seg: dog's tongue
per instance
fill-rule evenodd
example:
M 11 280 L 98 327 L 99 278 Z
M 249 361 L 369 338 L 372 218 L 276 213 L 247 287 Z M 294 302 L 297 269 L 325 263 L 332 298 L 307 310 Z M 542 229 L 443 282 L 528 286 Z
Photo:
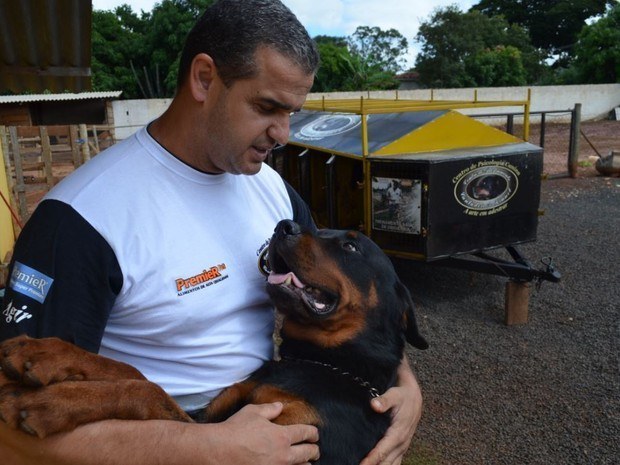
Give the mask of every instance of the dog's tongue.
M 276 285 L 279 285 L 284 283 L 289 284 L 292 282 L 296 287 L 303 289 L 305 286 L 293 272 L 289 272 L 285 274 L 279 274 L 271 272 L 268 278 L 268 283 Z

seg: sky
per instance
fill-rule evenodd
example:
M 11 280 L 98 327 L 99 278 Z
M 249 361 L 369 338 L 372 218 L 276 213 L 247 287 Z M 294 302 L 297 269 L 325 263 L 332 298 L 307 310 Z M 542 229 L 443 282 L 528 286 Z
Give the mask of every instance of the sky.
M 420 22 L 428 20 L 434 9 L 455 4 L 464 12 L 479 0 L 314 0 L 283 0 L 309 31 L 312 38 L 318 35 L 343 36 L 350 36 L 358 26 L 378 27 L 384 30 L 393 28 L 399 31 L 409 42 L 409 54 L 405 57 L 408 64 L 413 65 L 418 48 L 413 39 L 417 33 Z M 94 10 L 109 10 L 123 3 L 130 4 L 133 10 L 138 13 L 142 10 L 150 12 L 157 0 L 92 0 Z

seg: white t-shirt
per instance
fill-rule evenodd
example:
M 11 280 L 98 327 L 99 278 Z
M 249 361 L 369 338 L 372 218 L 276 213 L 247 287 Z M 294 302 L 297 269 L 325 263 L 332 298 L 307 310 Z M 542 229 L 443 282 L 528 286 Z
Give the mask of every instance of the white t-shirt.
M 223 388 L 246 377 L 272 355 L 273 310 L 265 291 L 265 275 L 262 261 L 275 226 L 280 219 L 294 219 L 294 207 L 286 185 L 277 173 L 265 164 L 257 175 L 206 174 L 193 169 L 162 148 L 144 128 L 128 139 L 99 154 L 53 189 L 41 205 L 44 210 L 53 207 L 84 223 L 103 239 L 98 247 L 112 252 L 92 252 L 98 261 L 109 260 L 122 277 L 113 291 L 112 305 L 105 317 L 98 316 L 92 326 L 102 325 L 99 354 L 134 365 L 150 380 L 160 385 L 187 410 L 201 408 Z M 31 303 L 29 310 L 39 318 L 81 319 L 80 326 L 90 332 L 87 310 L 78 310 L 64 313 L 57 308 L 59 301 L 66 306 L 97 299 L 77 297 L 54 302 L 60 292 L 72 293 L 70 280 L 78 280 L 74 286 L 98 287 L 102 276 L 80 278 L 91 273 L 89 264 L 75 263 L 82 271 L 70 270 L 71 279 L 54 272 L 58 259 L 51 268 L 36 264 L 36 259 L 20 261 L 19 250 L 16 261 L 53 279 L 50 303 L 41 302 L 41 310 Z

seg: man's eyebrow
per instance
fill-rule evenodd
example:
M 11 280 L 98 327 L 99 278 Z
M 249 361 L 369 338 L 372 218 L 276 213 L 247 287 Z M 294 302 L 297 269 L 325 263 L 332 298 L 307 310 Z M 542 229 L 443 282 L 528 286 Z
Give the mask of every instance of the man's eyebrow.
M 258 99 L 260 103 L 264 104 L 290 112 L 296 111 L 300 111 L 301 107 L 297 108 L 291 105 L 282 102 L 272 98 L 266 97 L 261 97 Z

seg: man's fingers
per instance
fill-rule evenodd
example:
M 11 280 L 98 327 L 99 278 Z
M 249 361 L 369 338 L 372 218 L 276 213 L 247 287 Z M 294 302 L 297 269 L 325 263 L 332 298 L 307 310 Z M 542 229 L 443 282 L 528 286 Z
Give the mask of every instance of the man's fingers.
M 275 403 L 259 404 L 250 404 L 244 407 L 244 409 L 251 410 L 255 410 L 257 414 L 264 418 L 268 420 L 272 420 L 279 416 L 283 408 L 283 404 L 280 402 L 273 402 Z
M 298 424 L 294 425 L 285 426 L 289 435 L 291 445 L 292 444 L 311 443 L 319 441 L 318 429 L 316 427 L 309 425 L 302 425 Z
M 378 413 L 384 413 L 396 406 L 401 402 L 401 397 L 402 397 L 397 389 L 392 388 L 387 390 L 384 394 L 371 400 L 371 405 L 374 410 Z
M 320 455 L 319 448 L 316 444 L 305 443 L 303 444 L 297 444 L 291 448 L 292 454 L 290 464 L 301 464 L 306 463 L 313 462 L 319 459 Z
M 295 465 L 307 464 L 318 459 L 320 455 L 319 448 L 316 443 L 319 439 L 318 429 L 314 426 L 300 424 L 280 426 L 272 424 L 272 427 L 281 428 L 279 435 L 285 442 L 282 446 L 288 446 L 288 463 Z M 246 405 L 243 410 L 252 411 L 267 420 L 273 420 L 279 416 L 283 409 L 283 404 L 279 402 L 256 405 Z
M 399 465 L 402 461 L 402 457 L 406 451 L 406 449 L 399 448 L 395 448 L 383 439 L 375 447 L 363 460 L 360 465 Z

